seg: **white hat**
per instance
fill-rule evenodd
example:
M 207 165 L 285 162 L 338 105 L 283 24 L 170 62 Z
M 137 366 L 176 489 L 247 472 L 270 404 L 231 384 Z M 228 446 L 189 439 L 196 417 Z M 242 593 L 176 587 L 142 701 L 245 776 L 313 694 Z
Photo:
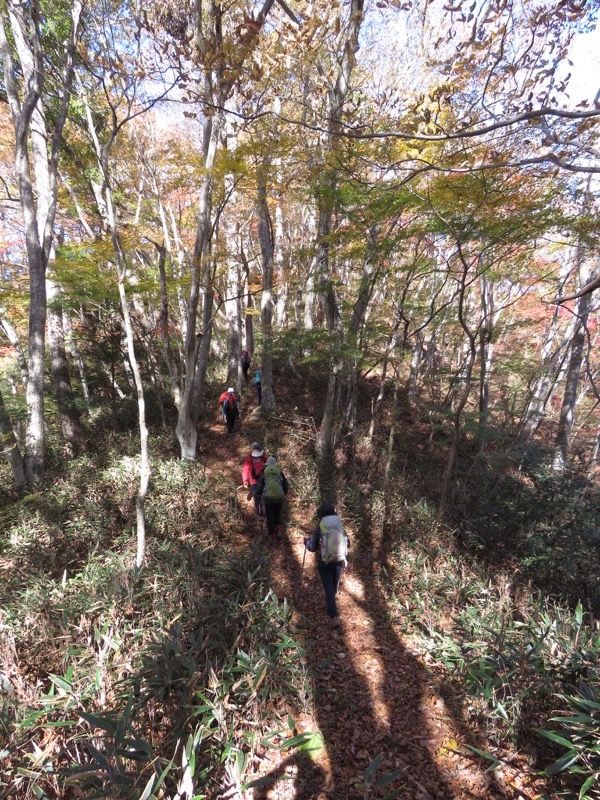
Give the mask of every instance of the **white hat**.
M 251 454 L 252 457 L 257 458 L 262 457 L 264 454 L 264 450 L 260 449 L 258 447 L 252 449 Z
M 227 392 L 230 393 L 235 393 L 235 389 L 232 387 L 231 387 L 227 389 Z

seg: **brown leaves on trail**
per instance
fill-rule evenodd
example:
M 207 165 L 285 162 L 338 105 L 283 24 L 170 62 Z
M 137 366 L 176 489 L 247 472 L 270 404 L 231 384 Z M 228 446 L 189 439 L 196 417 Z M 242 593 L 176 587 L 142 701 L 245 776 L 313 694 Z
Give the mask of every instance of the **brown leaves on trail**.
M 312 767 L 291 760 L 289 751 L 258 754 L 257 772 L 274 775 L 274 784 L 257 798 L 344 798 L 359 800 L 381 798 L 390 793 L 402 800 L 495 800 L 513 798 L 535 798 L 536 792 L 517 781 L 516 769 L 501 782 L 487 774 L 476 756 L 464 746 L 472 733 L 437 693 L 434 675 L 423 662 L 414 643 L 406 640 L 390 619 L 384 595 L 376 588 L 372 567 L 367 561 L 368 553 L 352 553 L 353 562 L 337 598 L 343 627 L 333 630 L 326 615 L 323 591 L 312 554 L 305 560 L 304 581 L 300 581 L 303 553 L 302 538 L 291 535 L 290 530 L 304 530 L 315 509 L 301 506 L 296 494 L 290 501 L 287 539 L 270 551 L 270 585 L 275 593 L 292 607 L 298 627 L 298 639 L 304 644 L 312 691 L 305 708 L 292 709 L 297 733 L 321 731 L 325 746 L 311 756 Z M 257 424 L 238 435 L 227 439 L 220 426 L 214 426 L 203 440 L 207 473 L 225 475 L 237 498 L 223 531 L 237 549 L 260 537 L 250 494 L 235 490 L 248 443 L 253 439 L 265 440 Z

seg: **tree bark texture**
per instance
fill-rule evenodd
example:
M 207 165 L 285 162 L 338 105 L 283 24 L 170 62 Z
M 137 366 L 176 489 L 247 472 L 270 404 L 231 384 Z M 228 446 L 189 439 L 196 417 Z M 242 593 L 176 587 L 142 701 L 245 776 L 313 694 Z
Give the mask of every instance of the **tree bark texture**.
M 1 391 L 0 393 L 0 447 L 10 467 L 15 485 L 20 489 L 24 488 L 27 482 L 24 463 L 13 429 L 10 418 L 5 407 Z

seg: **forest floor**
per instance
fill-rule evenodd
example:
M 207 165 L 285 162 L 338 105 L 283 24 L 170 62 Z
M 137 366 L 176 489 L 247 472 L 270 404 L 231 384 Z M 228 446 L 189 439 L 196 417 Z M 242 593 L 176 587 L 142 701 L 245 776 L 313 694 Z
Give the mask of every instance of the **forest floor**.
M 253 402 L 246 398 L 244 420 L 231 437 L 217 420 L 204 430 L 201 458 L 212 478 L 224 477 L 236 493 L 231 524 L 225 526 L 231 549 L 243 549 L 260 536 L 270 552 L 270 586 L 280 600 L 286 599 L 292 610 L 297 636 L 303 647 L 314 691 L 304 712 L 293 711 L 297 733 L 320 730 L 324 745 L 309 756 L 267 749 L 257 751 L 251 773 L 273 778 L 269 786 L 248 790 L 244 796 L 255 800 L 387 798 L 397 797 L 403 800 L 455 800 L 505 798 L 541 798 L 544 787 L 523 760 L 515 758 L 493 769 L 464 745 L 473 742 L 473 733 L 438 692 L 435 669 L 421 654 L 418 638 L 405 635 L 391 618 L 387 601 L 374 575 L 370 547 L 361 546 L 361 532 L 349 529 L 352 555 L 338 596 L 342 624 L 340 630 L 331 628 L 313 554 L 304 555 L 303 537 L 313 529 L 315 508 L 303 506 L 294 491 L 293 454 L 283 448 L 276 454 L 291 484 L 286 513 L 286 535 L 278 545 L 271 544 L 254 514 L 252 501 L 240 485 L 242 463 L 253 440 L 264 441 L 264 421 L 251 415 Z

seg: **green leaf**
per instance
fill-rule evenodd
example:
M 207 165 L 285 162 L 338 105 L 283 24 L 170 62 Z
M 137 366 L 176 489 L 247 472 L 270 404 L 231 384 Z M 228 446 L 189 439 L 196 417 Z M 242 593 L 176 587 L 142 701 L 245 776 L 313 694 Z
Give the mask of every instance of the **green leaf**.
M 117 729 L 115 721 L 110 718 L 97 716 L 83 711 L 79 711 L 79 716 L 93 726 L 106 731 L 109 735 L 114 736 Z
M 139 800 L 148 800 L 152 792 L 153 787 L 156 779 L 156 775 L 154 774 L 150 776 L 150 777 L 142 793 L 139 798 Z
M 323 737 L 320 731 L 309 731 L 297 735 L 284 740 L 277 749 L 280 750 L 285 750 L 296 746 L 300 752 L 313 753 L 319 751 L 323 748 Z
M 580 800 L 586 797 L 588 791 L 593 785 L 597 783 L 598 778 L 600 775 L 600 773 L 596 773 L 587 778 L 587 779 L 582 786 L 580 790 L 579 796 Z
M 477 754 L 483 758 L 492 762 L 490 766 L 486 771 L 494 769 L 502 762 L 498 758 L 491 753 L 481 750 L 471 745 L 466 745 L 466 747 Z
M 543 773 L 547 775 L 554 775 L 566 769 L 578 760 L 578 754 L 571 751 L 559 759 L 547 768 Z
M 250 782 L 244 784 L 241 788 L 242 791 L 253 788 L 258 788 L 272 785 L 276 780 L 275 776 L 271 775 L 267 775 L 250 781 Z
M 571 750 L 573 746 L 572 742 L 556 733 L 551 731 L 547 731 L 543 729 L 538 729 L 538 732 L 550 740 L 567 748 Z
M 366 769 L 364 775 L 366 784 L 371 784 L 374 776 L 379 768 L 383 760 L 384 754 L 380 753 L 375 757 Z
M 581 602 L 579 601 L 576 607 L 575 612 L 575 619 L 578 625 L 581 626 L 583 621 L 583 610 Z
M 52 683 L 59 689 L 67 693 L 72 693 L 72 685 L 70 681 L 67 677 L 64 678 L 58 675 L 50 674 L 49 677 Z
M 79 724 L 77 720 L 56 720 L 54 721 L 49 721 L 41 724 L 40 727 L 43 728 L 66 728 L 75 726 Z
M 405 767 L 394 771 L 384 775 L 375 782 L 375 787 L 380 788 L 385 786 L 392 782 L 401 776 L 403 772 L 408 768 Z

